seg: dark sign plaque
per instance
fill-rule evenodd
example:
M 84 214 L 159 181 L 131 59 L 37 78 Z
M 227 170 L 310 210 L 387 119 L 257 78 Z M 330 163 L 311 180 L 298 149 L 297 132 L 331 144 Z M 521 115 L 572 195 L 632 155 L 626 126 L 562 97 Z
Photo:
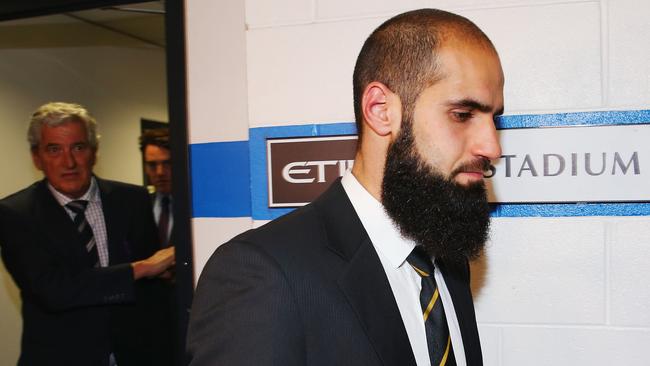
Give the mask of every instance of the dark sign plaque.
M 282 139 L 267 139 L 267 147 L 269 207 L 298 207 L 309 203 L 328 188 L 330 184 L 352 167 L 354 157 L 356 150 L 357 136 L 332 136 Z

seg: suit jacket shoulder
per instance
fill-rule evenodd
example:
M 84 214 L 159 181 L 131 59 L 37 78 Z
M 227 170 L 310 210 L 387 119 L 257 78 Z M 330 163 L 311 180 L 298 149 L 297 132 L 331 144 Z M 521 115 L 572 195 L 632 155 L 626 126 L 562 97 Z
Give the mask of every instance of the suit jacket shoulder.
M 34 212 L 43 200 L 47 201 L 48 204 L 55 203 L 55 200 L 47 190 L 46 182 L 42 181 L 39 181 L 21 190 L 7 196 L 0 200 L 0 213 L 5 220 L 10 218 L 12 214 L 26 215 Z M 48 195 L 51 200 L 48 200 Z
M 239 235 L 217 249 L 204 268 L 195 295 L 188 335 L 188 349 L 192 359 L 192 365 L 230 364 L 295 365 L 415 365 L 406 333 L 381 263 L 340 183 L 336 184 L 314 202 L 270 223 Z

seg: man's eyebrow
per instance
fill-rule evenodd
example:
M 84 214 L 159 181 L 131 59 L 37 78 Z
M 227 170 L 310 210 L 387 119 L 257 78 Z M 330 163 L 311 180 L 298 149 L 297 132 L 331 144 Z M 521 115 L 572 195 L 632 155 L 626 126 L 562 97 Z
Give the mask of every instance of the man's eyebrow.
M 447 105 L 454 108 L 468 108 L 480 111 L 480 112 L 487 113 L 492 112 L 493 108 L 492 106 L 482 103 L 473 99 L 463 99 L 459 100 L 456 100 L 448 102 Z M 503 114 L 503 106 L 493 113 L 498 116 Z

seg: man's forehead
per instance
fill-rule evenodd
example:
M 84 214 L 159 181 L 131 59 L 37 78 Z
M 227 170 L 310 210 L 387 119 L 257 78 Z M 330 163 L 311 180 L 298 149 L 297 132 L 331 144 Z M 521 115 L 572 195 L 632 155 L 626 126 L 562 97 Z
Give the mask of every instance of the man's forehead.
M 146 160 L 168 160 L 171 154 L 170 149 L 165 148 L 165 147 L 153 144 L 147 144 L 144 149 L 144 155 Z
M 79 140 L 86 143 L 88 138 L 85 125 L 81 122 L 74 120 L 71 121 L 67 121 L 57 125 L 52 126 L 47 124 L 44 124 L 41 129 L 41 136 L 44 138 L 54 139 L 61 138 L 65 138 L 71 136 L 79 137 L 75 140 Z
M 451 45 L 449 46 L 441 47 L 437 56 L 437 65 L 440 81 L 450 78 L 472 78 L 478 76 L 488 77 L 493 81 L 503 86 L 504 82 L 504 76 L 500 59 L 496 51 L 492 48 L 473 45 L 463 45 L 457 46 Z
M 156 152 L 161 151 L 167 153 L 171 150 L 166 147 L 155 144 L 147 144 L 145 147 L 145 152 L 149 151 L 153 152 L 155 151 Z

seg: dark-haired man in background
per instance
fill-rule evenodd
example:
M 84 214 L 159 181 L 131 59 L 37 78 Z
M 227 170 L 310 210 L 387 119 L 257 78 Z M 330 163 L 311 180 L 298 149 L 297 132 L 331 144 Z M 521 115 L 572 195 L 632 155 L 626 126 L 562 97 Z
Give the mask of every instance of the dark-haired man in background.
M 493 119 L 502 112 L 504 77 L 497 52 L 488 37 L 468 19 L 444 11 L 425 9 L 404 13 L 385 22 L 370 35 L 359 54 L 354 72 L 354 102 L 359 142 L 353 170 L 312 203 L 262 227 L 243 233 L 218 248 L 203 270 L 194 299 L 187 344 L 193 365 L 385 365 L 482 365 L 482 358 L 469 281 L 468 260 L 477 257 L 488 236 L 489 212 L 483 176 L 491 161 L 502 154 Z
M 174 221 L 172 211 L 172 183 L 171 179 L 172 175 L 170 143 L 169 140 L 169 130 L 165 128 L 147 130 L 141 135 L 139 141 L 140 145 L 140 149 L 143 155 L 144 167 L 149 183 L 155 187 L 155 191 L 153 194 L 153 210 L 158 230 L 161 246 L 166 247 L 170 245 L 170 239 Z
M 158 325 L 165 320 L 154 316 L 160 294 L 155 277 L 165 273 L 174 263 L 174 248 L 156 251 L 159 246 L 149 198 L 143 187 L 101 179 L 93 174 L 99 142 L 95 120 L 82 105 L 68 103 L 48 103 L 36 110 L 30 121 L 28 136 L 33 162 L 46 178 L 0 201 L 0 241 L 3 261 L 20 289 L 22 301 L 23 331 L 19 365 L 62 365 L 97 366 L 160 365 L 172 364 L 168 349 L 160 348 Z
M 144 169 L 149 184 L 155 186 L 155 191 L 151 195 L 154 217 L 157 227 L 160 248 L 174 247 L 171 241 L 174 221 L 173 214 L 171 153 L 168 128 L 157 128 L 145 130 L 139 139 L 140 149 L 143 155 Z M 161 285 L 160 291 L 164 294 L 159 307 L 154 310 L 159 313 L 158 318 L 167 318 L 165 322 L 160 325 L 160 331 L 166 336 L 164 344 L 160 344 L 161 347 L 166 347 L 173 351 L 175 361 L 177 364 L 178 354 L 174 336 L 179 334 L 177 313 L 175 280 L 174 271 L 172 270 L 166 274 L 166 280 Z

